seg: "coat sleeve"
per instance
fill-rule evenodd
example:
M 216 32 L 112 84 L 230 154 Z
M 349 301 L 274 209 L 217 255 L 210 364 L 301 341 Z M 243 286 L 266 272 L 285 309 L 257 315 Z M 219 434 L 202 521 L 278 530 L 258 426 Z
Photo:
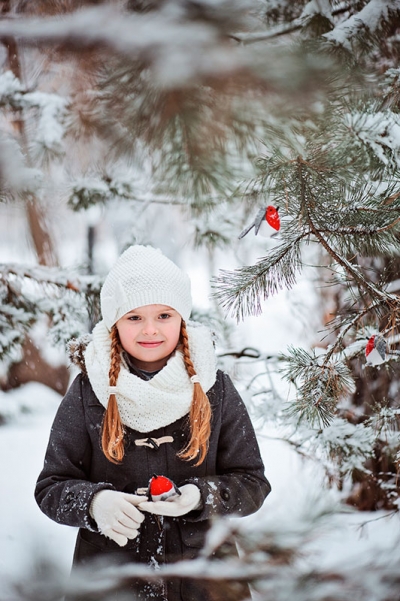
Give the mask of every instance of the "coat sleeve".
M 44 466 L 37 480 L 35 491 L 35 498 L 40 508 L 48 517 L 61 524 L 88 529 L 95 532 L 99 532 L 95 522 L 90 516 L 89 509 L 91 501 L 95 493 L 106 488 L 114 488 L 109 483 L 94 483 L 89 480 L 90 464 L 92 453 L 92 444 L 86 425 L 82 394 L 81 376 L 77 376 L 61 403 L 54 420 L 44 461 Z
M 221 424 L 217 450 L 217 475 L 209 477 L 197 477 L 186 480 L 200 487 L 203 506 L 201 510 L 192 512 L 185 517 L 191 521 L 208 519 L 216 515 L 225 515 L 234 514 L 238 516 L 250 515 L 259 509 L 272 489 L 264 473 L 264 467 L 255 433 L 246 408 L 239 394 L 228 375 L 222 373 L 221 410 Z

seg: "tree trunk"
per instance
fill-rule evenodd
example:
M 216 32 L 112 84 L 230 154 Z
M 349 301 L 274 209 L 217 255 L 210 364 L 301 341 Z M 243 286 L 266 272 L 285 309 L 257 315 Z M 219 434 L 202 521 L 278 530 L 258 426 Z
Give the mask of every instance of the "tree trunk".
M 38 381 L 54 389 L 61 394 L 65 393 L 69 379 L 69 373 L 66 365 L 54 366 L 48 364 L 41 355 L 40 351 L 27 336 L 23 349 L 23 357 L 21 361 L 12 365 L 7 376 L 7 381 L 2 389 L 14 388 L 30 381 Z M 33 244 L 36 252 L 38 264 L 51 267 L 57 266 L 57 256 L 47 223 L 43 209 L 38 199 L 31 193 L 26 200 L 26 214 Z M 32 166 L 29 154 L 29 147 L 27 138 L 23 111 L 15 109 L 14 114 L 13 125 L 19 140 L 22 152 L 28 165 Z M 22 71 L 17 41 L 11 37 L 3 42 L 7 50 L 9 68 L 18 79 L 22 82 Z M 1 6 L 1 12 L 5 12 L 10 3 L 6 2 Z
M 56 253 L 46 221 L 43 209 L 36 198 L 32 194 L 27 198 L 26 207 L 26 212 L 33 243 L 35 249 L 39 264 L 49 266 L 57 266 L 57 260 Z M 22 72 L 17 43 L 15 39 L 11 37 L 3 41 L 7 50 L 9 67 L 17 79 L 22 82 Z M 24 120 L 22 111 L 16 110 L 13 121 L 14 128 L 19 137 L 21 149 L 28 165 L 31 166 Z

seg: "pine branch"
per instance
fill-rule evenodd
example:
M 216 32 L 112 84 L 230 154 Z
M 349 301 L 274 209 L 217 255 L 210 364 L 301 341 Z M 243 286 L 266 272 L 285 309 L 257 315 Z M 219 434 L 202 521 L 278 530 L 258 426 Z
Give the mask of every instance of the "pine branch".
M 72 184 L 68 202 L 69 206 L 75 211 L 85 210 L 92 206 L 100 204 L 106 204 L 111 201 L 117 199 L 143 204 L 148 204 L 173 205 L 183 207 L 188 207 L 188 199 L 155 194 L 152 196 L 148 194 L 141 194 L 135 191 L 133 183 L 120 182 L 116 179 L 112 179 L 104 175 L 99 178 L 82 178 Z M 206 198 L 203 201 L 211 203 L 212 199 Z
M 400 223 L 400 217 L 396 217 L 395 219 L 386 225 L 373 227 L 367 227 L 360 225 L 345 227 L 330 228 L 320 227 L 318 231 L 322 234 L 328 233 L 337 236 L 353 235 L 360 236 L 366 236 L 370 237 L 377 234 L 393 229 Z M 399 208 L 389 209 L 380 208 L 376 209 L 364 207 L 356 207 L 355 212 L 365 212 L 374 213 L 378 217 L 383 216 L 386 214 L 391 215 L 393 214 L 397 216 L 399 213 Z M 347 215 L 345 215 L 344 220 L 346 219 Z
M 303 29 L 304 25 L 304 20 L 299 18 L 294 20 L 289 24 L 279 26 L 267 31 L 254 32 L 250 33 L 237 33 L 231 34 L 231 38 L 243 44 L 250 44 L 265 41 L 290 34 Z M 331 11 L 332 16 L 338 16 L 349 11 L 353 7 L 353 3 L 343 3 L 344 5 Z
M 81 276 L 68 270 L 42 267 L 27 268 L 23 266 L 0 265 L 0 360 L 14 356 L 21 348 L 32 327 L 47 315 L 48 321 L 49 333 L 55 343 L 61 343 L 64 347 L 68 340 L 87 332 L 90 326 L 90 317 L 98 316 L 99 310 L 98 303 L 101 279 L 93 276 Z
M 211 584 L 210 590 L 218 592 L 219 598 L 232 599 L 238 596 L 234 583 L 243 582 L 253 584 L 257 597 L 264 599 L 308 601 L 312 590 L 312 601 L 326 601 L 328 592 L 330 601 L 370 599 L 372 589 L 374 601 L 385 601 L 396 598 L 398 587 L 398 574 L 400 561 L 395 547 L 384 548 L 378 556 L 371 559 L 369 554 L 356 563 L 347 561 L 334 570 L 331 565 L 321 567 L 320 556 L 314 552 L 325 541 L 328 532 L 334 532 L 343 521 L 338 522 L 338 518 L 351 512 L 330 498 L 322 495 L 309 494 L 302 497 L 286 520 L 278 519 L 280 513 L 264 514 L 257 520 L 243 520 L 244 524 L 239 525 L 237 520 L 216 520 L 207 538 L 206 546 L 197 558 L 158 566 L 154 568 L 144 564 L 132 563 L 121 566 L 103 566 L 77 572 L 67 581 L 60 577 L 60 570 L 36 557 L 36 564 L 26 577 L 21 577 L 13 588 L 21 601 L 49 601 L 66 595 L 88 601 L 99 596 L 111 597 L 138 580 L 154 583 L 160 580 L 182 579 Z M 240 558 L 234 555 L 232 541 L 236 541 L 241 550 Z
M 282 355 L 282 359 L 287 365 L 282 370 L 283 377 L 290 382 L 297 385 L 296 399 L 286 411 L 289 416 L 297 418 L 299 422 L 304 420 L 312 426 L 316 423 L 323 427 L 327 427 L 333 420 L 339 400 L 354 391 L 354 382 L 349 369 L 342 361 L 336 360 L 323 361 L 312 352 L 310 353 L 303 349 L 288 347 L 289 355 Z
M 309 234 L 303 233 L 293 240 L 282 244 L 271 252 L 269 256 L 260 259 L 257 264 L 232 271 L 221 270 L 220 275 L 213 280 L 213 287 L 218 290 L 212 295 L 221 305 L 227 313 L 231 313 L 238 321 L 249 315 L 258 315 L 262 312 L 261 299 L 266 299 L 284 287 L 291 288 L 296 280 L 296 272 L 300 270 L 301 265 L 300 256 L 300 241 Z
M 313 190 L 308 186 L 303 171 L 303 161 L 301 157 L 298 157 L 298 165 L 300 185 L 301 204 L 306 208 L 307 216 L 307 221 L 311 231 L 322 246 L 338 265 L 341 265 L 357 284 L 362 289 L 369 293 L 373 299 L 376 297 L 387 304 L 391 304 L 395 307 L 400 307 L 400 299 L 394 295 L 390 295 L 380 290 L 372 283 L 366 280 L 361 272 L 335 250 L 322 235 L 320 230 L 316 226 L 313 221 L 312 212 L 312 208 L 308 199 L 315 199 Z
M 327 364 L 331 359 L 333 355 L 339 351 L 343 346 L 343 342 L 346 335 L 354 326 L 366 316 L 370 313 L 379 309 L 382 305 L 382 301 L 378 300 L 371 304 L 361 311 L 358 311 L 355 316 L 346 325 L 340 332 L 337 336 L 334 343 L 330 348 L 326 355 L 325 354 L 324 364 Z
M 99 276 L 89 276 L 78 274 L 72 270 L 41 266 L 30 267 L 28 268 L 22 265 L 0 264 L 0 280 L 6 283 L 10 280 L 10 275 L 15 276 L 20 281 L 24 280 L 25 278 L 43 286 L 50 285 L 63 290 L 71 290 L 77 292 L 85 292 L 91 289 L 95 294 L 99 293 L 102 280 Z

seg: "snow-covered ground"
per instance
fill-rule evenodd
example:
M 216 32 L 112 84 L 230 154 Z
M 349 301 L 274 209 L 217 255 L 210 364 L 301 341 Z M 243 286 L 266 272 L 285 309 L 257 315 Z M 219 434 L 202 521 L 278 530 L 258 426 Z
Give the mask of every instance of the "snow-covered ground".
M 8 412 L 11 418 L 6 425 L 0 426 L 0 480 L 1 484 L 0 507 L 0 599 L 12 599 L 5 592 L 11 582 L 18 582 L 22 574 L 26 576 L 34 561 L 41 557 L 48 558 L 59 566 L 61 572 L 67 575 L 70 569 L 76 533 L 75 529 L 54 523 L 41 513 L 35 502 L 33 495 L 36 479 L 41 469 L 52 421 L 60 400 L 59 394 L 39 384 L 31 383 L 6 394 L 0 392 L 0 403 L 3 414 Z M 318 322 L 318 307 L 313 305 L 313 284 L 308 274 L 300 279 L 292 291 L 284 291 L 268 301 L 261 316 L 247 319 L 234 330 L 233 343 L 237 349 L 253 345 L 266 354 L 275 354 L 286 349 L 288 344 L 299 345 L 314 343 L 310 315 Z M 281 523 L 300 521 L 308 505 L 315 502 L 322 490 L 322 476 L 316 465 L 305 463 L 286 443 L 273 439 L 274 432 L 264 429 L 259 438 L 267 475 L 272 485 L 272 492 L 258 516 L 247 518 L 269 520 Z M 367 564 L 370 558 L 388 551 L 399 541 L 399 515 L 386 519 L 383 514 L 344 513 L 307 548 L 315 554 L 310 559 L 311 564 L 338 569 L 345 564 Z M 210 290 L 202 274 L 202 259 L 194 260 L 188 259 L 189 271 L 193 282 L 195 299 L 206 306 Z M 225 268 L 235 268 L 224 259 L 218 262 Z
M 60 399 L 58 394 L 39 384 L 30 383 L 8 395 L 8 401 L 26 409 L 10 423 L 0 428 L 0 480 L 2 484 L 2 493 L 0 497 L 0 599 L 13 598 L 5 593 L 12 582 L 16 582 L 32 568 L 34 560 L 46 557 L 59 566 L 61 573 L 68 575 L 73 552 L 76 530 L 53 522 L 41 513 L 35 502 L 33 494 L 36 479 L 41 469 L 52 420 Z M 310 564 L 316 562 L 319 568 L 327 567 L 340 570 L 341 566 L 366 565 L 371 558 L 383 554 L 397 543 L 400 523 L 398 516 L 377 520 L 384 515 L 355 513 L 342 515 L 335 519 L 334 526 L 325 530 L 307 549 L 315 553 L 310 559 Z M 249 518 L 296 523 L 304 513 L 309 503 L 314 503 L 321 490 L 321 478 L 315 466 L 304 464 L 301 459 L 282 442 L 260 436 L 260 445 L 273 491 L 258 516 Z M 36 403 L 37 407 L 33 413 L 28 410 Z
M 0 497 L 0 583 L 18 578 L 37 556 L 41 554 L 49 556 L 64 569 L 68 571 L 74 543 L 75 529 L 61 526 L 53 522 L 40 512 L 33 495 L 36 480 L 42 466 L 52 421 L 61 398 L 57 393 L 38 383 L 30 383 L 6 395 L 8 404 L 14 403 L 16 407 L 23 408 L 23 412 L 16 416 L 6 425 L 0 427 L 0 452 L 2 459 L 0 466 L 0 480 L 2 484 L 2 493 Z M 4 399 L 4 395 L 0 395 L 0 401 Z M 33 409 L 36 400 L 37 408 Z

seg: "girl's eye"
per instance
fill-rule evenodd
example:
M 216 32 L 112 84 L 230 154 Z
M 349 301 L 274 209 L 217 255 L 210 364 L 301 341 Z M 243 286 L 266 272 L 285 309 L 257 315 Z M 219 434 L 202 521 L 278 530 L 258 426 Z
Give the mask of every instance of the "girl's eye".
M 128 317 L 128 320 L 135 321 L 140 319 L 140 317 L 136 315 L 132 315 Z
M 165 313 L 160 315 L 160 319 L 167 319 L 171 316 L 169 314 Z

